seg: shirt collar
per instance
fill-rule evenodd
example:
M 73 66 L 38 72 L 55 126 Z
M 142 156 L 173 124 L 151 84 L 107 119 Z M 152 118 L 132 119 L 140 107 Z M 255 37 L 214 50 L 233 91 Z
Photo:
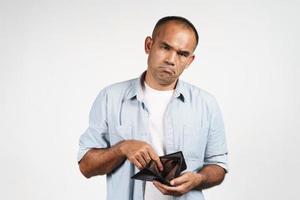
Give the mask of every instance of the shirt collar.
M 145 76 L 147 71 L 144 71 L 140 76 L 138 79 L 136 79 L 132 82 L 131 89 L 127 95 L 126 99 L 131 99 L 135 98 L 139 101 L 143 101 L 143 97 L 142 92 L 145 86 L 144 84 Z M 183 102 L 185 102 L 185 101 L 188 96 L 187 95 L 187 90 L 184 86 L 182 81 L 179 79 L 178 78 L 176 85 L 176 86 L 173 97 L 178 98 Z

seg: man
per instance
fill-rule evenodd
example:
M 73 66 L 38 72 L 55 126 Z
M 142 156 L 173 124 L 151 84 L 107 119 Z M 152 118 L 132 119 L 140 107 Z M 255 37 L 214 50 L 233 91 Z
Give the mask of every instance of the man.
M 198 43 L 198 34 L 194 26 L 186 18 L 172 16 L 160 19 L 153 30 L 152 37 L 145 38 L 145 51 L 148 55 L 148 66 L 146 71 L 138 78 L 108 86 L 102 90 L 96 99 L 91 110 L 89 127 L 80 139 L 78 159 L 81 172 L 87 178 L 98 175 L 107 175 L 107 199 L 111 200 L 172 199 L 185 199 L 189 200 L 204 199 L 202 190 L 219 184 L 223 181 L 227 168 L 227 150 L 223 122 L 220 110 L 215 100 L 211 95 L 195 86 L 179 80 L 179 76 L 191 64 L 195 57 L 193 53 Z M 177 151 L 182 151 L 187 163 L 187 170 L 171 181 L 171 187 L 156 181 L 148 182 L 132 179 L 130 178 L 141 169 L 151 160 L 155 162 L 159 169 L 164 170 L 159 156 Z

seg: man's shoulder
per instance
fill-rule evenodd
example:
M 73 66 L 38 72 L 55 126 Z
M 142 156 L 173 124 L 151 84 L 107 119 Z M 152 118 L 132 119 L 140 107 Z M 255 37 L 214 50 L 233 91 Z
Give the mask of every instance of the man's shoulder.
M 182 87 L 185 92 L 185 93 L 191 100 L 195 100 L 199 99 L 203 101 L 209 102 L 211 101 L 215 101 L 215 97 L 209 92 L 204 89 L 201 88 L 195 85 L 185 81 L 180 80 L 181 82 Z
M 106 86 L 99 92 L 107 95 L 112 96 L 119 95 L 117 96 L 125 95 L 133 89 L 135 89 L 136 85 L 138 81 L 138 78 L 135 78 L 127 80 L 119 82 L 117 82 Z
M 134 78 L 132 79 L 126 80 L 114 83 L 109 85 L 104 88 L 108 91 L 120 90 L 133 87 L 138 80 L 138 78 Z

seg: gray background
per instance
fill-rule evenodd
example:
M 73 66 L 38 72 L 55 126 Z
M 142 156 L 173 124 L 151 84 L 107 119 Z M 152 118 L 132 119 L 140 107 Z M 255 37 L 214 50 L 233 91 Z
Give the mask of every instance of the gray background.
M 196 60 L 184 74 L 182 78 L 212 93 L 217 99 L 222 109 L 226 125 L 227 137 L 230 154 L 230 171 L 223 185 L 204 191 L 208 200 L 264 200 L 299 199 L 298 179 L 300 179 L 298 154 L 300 122 L 299 67 L 299 40 L 300 30 L 299 13 L 300 5 L 299 1 L 286 0 L 218 1 L 184 1 L 180 0 L 164 1 L 68 1 L 64 0 L 40 1 L 0 0 L 0 163 L 0 177 L 1 199 L 43 200 L 62 199 L 105 199 L 105 176 L 86 179 L 80 174 L 76 161 L 79 135 L 87 128 L 89 111 L 92 103 L 101 88 L 112 83 L 136 77 L 146 68 L 146 56 L 143 50 L 144 38 L 151 33 L 155 22 L 160 18 L 167 15 L 182 15 L 191 20 L 198 29 L 200 36 L 199 46 L 196 52 Z

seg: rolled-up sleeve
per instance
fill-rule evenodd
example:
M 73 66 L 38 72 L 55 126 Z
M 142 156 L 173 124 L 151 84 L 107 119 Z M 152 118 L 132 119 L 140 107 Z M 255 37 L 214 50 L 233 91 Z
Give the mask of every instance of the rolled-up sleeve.
M 215 99 L 214 99 L 210 102 L 210 106 L 211 110 L 209 116 L 210 125 L 209 128 L 208 139 L 205 154 L 204 161 L 204 165 L 215 164 L 221 166 L 227 173 L 228 171 L 228 153 L 225 135 L 225 131 L 224 124 L 221 112 L 219 107 Z
M 88 151 L 93 148 L 105 148 L 109 147 L 110 143 L 109 142 L 108 132 L 107 117 L 107 98 L 106 91 L 102 90 L 97 97 L 92 106 L 89 116 L 89 126 L 86 131 L 82 134 L 79 140 L 79 149 L 77 157 L 78 162 L 81 162 L 80 161 L 87 152 Z

